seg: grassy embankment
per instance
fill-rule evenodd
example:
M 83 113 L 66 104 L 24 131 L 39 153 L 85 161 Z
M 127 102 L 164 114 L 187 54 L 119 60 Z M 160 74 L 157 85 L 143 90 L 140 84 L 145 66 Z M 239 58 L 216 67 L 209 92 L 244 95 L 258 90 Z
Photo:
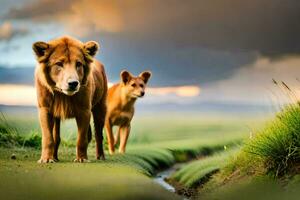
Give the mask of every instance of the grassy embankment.
M 271 121 L 262 129 L 256 132 L 255 137 L 245 142 L 240 151 L 233 153 L 233 151 L 226 152 L 199 161 L 195 161 L 183 167 L 172 175 L 170 179 L 171 183 L 175 184 L 180 192 L 185 192 L 189 195 L 205 197 L 209 199 L 297 199 L 300 194 L 299 190 L 300 182 L 300 107 L 299 102 L 285 107 L 276 115 L 275 119 Z

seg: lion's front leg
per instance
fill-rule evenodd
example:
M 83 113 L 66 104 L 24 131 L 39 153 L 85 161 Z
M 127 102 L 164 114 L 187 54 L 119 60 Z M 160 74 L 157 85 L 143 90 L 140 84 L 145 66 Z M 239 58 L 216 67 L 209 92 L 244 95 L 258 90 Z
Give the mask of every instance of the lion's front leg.
M 73 161 L 78 162 L 88 162 L 87 150 L 88 144 L 88 132 L 90 123 L 91 113 L 90 111 L 86 111 L 79 114 L 76 118 L 76 120 L 78 128 L 77 149 L 76 147 L 76 159 Z
M 53 132 L 54 148 L 54 157 L 55 161 L 59 161 L 58 156 L 58 150 L 60 143 L 61 139 L 60 138 L 60 118 L 54 118 Z
M 39 111 L 39 118 L 42 131 L 42 151 L 40 160 L 37 162 L 42 163 L 44 163 L 55 162 L 54 157 L 54 142 L 52 133 L 54 121 L 53 122 L 53 117 L 49 112 L 48 108 L 40 108 Z

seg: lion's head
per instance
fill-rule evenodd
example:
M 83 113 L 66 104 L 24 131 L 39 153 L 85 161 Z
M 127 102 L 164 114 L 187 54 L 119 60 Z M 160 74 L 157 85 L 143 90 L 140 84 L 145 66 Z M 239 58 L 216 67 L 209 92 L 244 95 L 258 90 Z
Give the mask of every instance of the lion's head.
M 130 97 L 135 99 L 141 97 L 142 97 L 146 94 L 145 93 L 146 86 L 151 76 L 151 72 L 149 71 L 145 71 L 141 73 L 140 74 L 140 75 L 136 77 L 134 76 L 129 72 L 125 70 L 123 70 L 120 74 L 121 80 L 121 84 L 123 89 L 126 93 L 126 95 Z
M 58 91 L 70 96 L 73 95 L 81 89 L 86 83 L 90 70 L 90 63 L 93 62 L 93 58 L 97 52 L 99 46 L 97 42 L 91 41 L 84 43 L 70 37 L 63 37 L 47 42 L 37 42 L 33 44 L 33 49 L 36 55 L 39 65 L 42 69 L 43 79 L 48 88 Z

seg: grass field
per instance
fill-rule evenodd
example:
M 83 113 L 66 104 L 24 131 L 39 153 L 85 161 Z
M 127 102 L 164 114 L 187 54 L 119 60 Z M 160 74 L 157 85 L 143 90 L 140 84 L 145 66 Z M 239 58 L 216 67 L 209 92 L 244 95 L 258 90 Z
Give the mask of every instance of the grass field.
M 133 121 L 132 130 L 128 146 L 128 152 L 124 155 L 118 154 L 111 156 L 107 155 L 106 161 L 98 161 L 94 159 L 95 141 L 90 142 L 88 153 L 91 163 L 79 164 L 71 162 L 75 158 L 76 128 L 74 121 L 64 122 L 62 126 L 62 144 L 59 150 L 60 163 L 41 165 L 36 163 L 40 155 L 40 131 L 36 115 L 30 114 L 23 116 L 8 114 L 1 118 L 0 131 L 0 176 L 2 181 L 0 185 L 0 194 L 7 199 L 80 199 L 84 198 L 91 199 L 180 199 L 181 197 L 164 189 L 153 181 L 151 179 L 158 171 L 169 168 L 177 162 L 186 162 L 167 179 L 176 187 L 178 193 L 195 198 L 208 199 L 297 199 L 299 193 L 297 189 L 300 184 L 300 178 L 297 174 L 299 154 L 298 127 L 300 123 L 299 106 L 289 108 L 278 114 L 276 118 L 267 123 L 265 118 L 229 116 L 208 116 L 192 114 L 162 114 L 158 117 L 154 115 L 140 115 Z M 285 174 L 291 168 L 293 173 Z
M 168 177 L 169 182 L 174 185 L 178 193 L 195 198 L 206 199 L 259 199 L 265 191 L 264 199 L 276 199 L 280 193 L 281 198 L 294 199 L 300 194 L 297 189 L 300 184 L 300 178 L 294 173 L 298 168 L 298 133 L 300 121 L 300 108 L 296 106 L 283 110 L 275 119 L 265 124 L 266 119 L 262 118 L 227 116 L 208 116 L 192 114 L 160 114 L 159 117 L 150 114 L 137 116 L 133 123 L 126 155 L 117 154 L 109 157 L 104 161 L 98 161 L 94 159 L 95 144 L 93 140 L 89 146 L 88 155 L 92 163 L 78 164 L 72 162 L 75 156 L 76 132 L 76 124 L 72 121 L 65 121 L 62 126 L 62 143 L 59 150 L 60 162 L 55 164 L 41 165 L 36 163 L 40 155 L 40 130 L 36 115 L 34 113 L 24 116 L 9 114 L 2 116 L 0 127 L 0 174 L 2 182 L 0 184 L 0 193 L 7 199 L 55 199 L 59 198 L 70 199 L 96 199 L 100 198 L 107 199 L 180 199 L 181 197 L 164 189 L 153 181 L 151 179 L 158 171 L 169 168 L 177 162 L 188 162 Z M 283 176 L 288 170 L 293 168 L 294 175 Z
M 1 149 L 0 174 L 1 178 L 0 189 L 1 197 L 7 199 L 125 199 L 140 198 L 151 199 L 155 198 L 168 199 L 176 199 L 175 194 L 166 192 L 159 186 L 153 183 L 148 177 L 141 175 L 137 168 L 129 165 L 125 165 L 115 159 L 109 159 L 104 162 L 96 162 L 84 164 L 77 164 L 70 161 L 72 156 L 74 156 L 74 152 L 62 152 L 62 160 L 60 163 L 44 165 L 40 165 L 35 162 L 39 156 L 39 152 L 35 150 L 23 149 L 24 150 L 17 149 L 11 150 Z M 11 151 L 15 152 L 16 160 L 9 160 L 11 155 Z M 156 191 L 154 194 L 152 191 Z
M 180 113 L 160 113 L 158 117 L 153 114 L 141 114 L 134 117 L 129 143 L 134 144 L 149 143 L 173 140 L 181 140 L 197 138 L 201 137 L 202 138 L 208 139 L 216 137 L 220 138 L 220 137 L 224 138 L 240 136 L 248 137 L 250 132 L 259 126 L 265 118 L 262 117 L 257 119 L 251 116 L 243 117 L 228 115 L 230 116 L 207 116 L 202 114 Z M 37 116 L 37 113 L 32 112 L 28 113 L 14 114 L 4 113 L 6 120 L 9 124 L 11 126 L 17 129 L 20 134 L 25 136 L 36 132 L 40 132 Z M 76 127 L 75 120 L 67 120 L 62 123 L 61 132 L 62 136 L 65 140 L 76 139 Z
M 25 147 L 21 144 L 9 147 L 0 147 L 0 163 L 1 167 L 0 174 L 2 181 L 0 187 L 0 193 L 8 199 L 40 199 L 46 197 L 51 200 L 59 197 L 81 199 L 85 197 L 89 199 L 103 198 L 108 199 L 126 199 L 143 197 L 143 199 L 177 199 L 176 195 L 166 191 L 149 178 L 159 170 L 172 166 L 176 162 L 186 161 L 200 155 L 209 155 L 216 151 L 223 150 L 225 146 L 239 145 L 243 139 L 249 137 L 250 127 L 260 126 L 260 123 L 249 118 L 243 120 L 235 118 L 228 119 L 212 118 L 207 118 L 197 115 L 191 115 L 187 118 L 180 115 L 165 115 L 159 117 L 148 115 L 138 117 L 134 121 L 127 154 L 121 155 L 108 156 L 106 161 L 94 161 L 94 145 L 90 143 L 89 152 L 89 157 L 92 163 L 78 164 L 72 162 L 75 156 L 75 148 L 76 128 L 74 123 L 70 121 L 63 124 L 62 135 L 64 141 L 59 150 L 60 162 L 55 164 L 41 165 L 36 163 L 40 155 L 40 151 L 38 145 L 31 148 Z M 5 123 L 24 138 L 30 138 L 32 134 L 40 134 L 39 127 L 35 115 L 30 115 L 25 118 L 21 116 L 6 115 Z

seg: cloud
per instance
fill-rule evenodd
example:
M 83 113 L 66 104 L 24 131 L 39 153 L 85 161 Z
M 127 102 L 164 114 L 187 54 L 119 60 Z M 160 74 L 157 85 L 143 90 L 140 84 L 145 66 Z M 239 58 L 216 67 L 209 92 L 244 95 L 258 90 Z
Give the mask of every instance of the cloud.
M 175 87 L 164 87 L 158 88 L 160 87 L 154 88 L 148 88 L 147 91 L 151 94 L 157 96 L 164 96 L 172 94 L 174 94 L 180 97 L 194 97 L 199 95 L 200 93 L 200 88 L 197 86 L 179 86 Z
M 300 77 L 300 57 L 287 57 L 275 60 L 265 57 L 261 57 L 253 63 L 243 67 L 236 71 L 230 78 L 206 85 L 202 87 L 202 91 L 201 100 L 207 100 L 223 102 L 237 102 L 257 104 L 281 104 L 293 101 L 292 96 L 296 95 L 299 100 L 300 96 L 300 82 L 298 81 Z M 280 82 L 284 81 L 292 90 L 294 94 L 289 93 Z M 279 83 L 279 85 L 275 85 L 272 80 L 273 79 Z
M 34 83 L 34 67 L 27 67 L 11 68 L 0 66 L 0 84 L 9 84 L 16 85 L 14 84 L 21 85 L 33 85 Z
M 111 32 L 109 33 L 122 32 L 124 24 L 123 19 L 121 15 L 121 8 L 115 3 L 109 0 L 105 0 L 100 2 L 97 0 L 81 0 L 73 3 L 70 9 L 70 13 L 62 17 L 62 20 L 66 27 L 74 33 L 80 36 L 84 36 L 89 35 L 93 32 Z
M 25 61 L 33 66 L 34 60 L 30 50 L 32 42 L 39 40 L 47 40 L 65 34 L 77 36 L 84 41 L 92 39 L 100 42 L 101 50 L 97 56 L 105 65 L 108 76 L 112 81 L 117 81 L 120 71 L 125 68 L 135 73 L 145 70 L 150 70 L 154 73 L 150 83 L 152 87 L 192 85 L 200 85 L 203 97 L 203 84 L 210 84 L 223 79 L 228 80 L 246 68 L 251 68 L 253 63 L 260 58 L 270 58 L 269 62 L 281 61 L 284 57 L 300 53 L 300 25 L 297 21 L 300 17 L 300 1 L 288 0 L 283 4 L 281 0 L 213 0 L 209 1 L 201 0 L 191 0 L 184 3 L 180 0 L 125 0 L 68 0 L 64 1 L 54 0 L 34 0 L 21 3 L 13 3 L 7 11 L 4 20 L 21 23 L 25 22 L 30 25 L 30 38 L 15 41 L 14 45 L 21 45 L 20 51 L 14 48 L 10 53 L 4 45 L 3 55 L 0 60 L 0 64 L 21 65 Z
M 13 8 L 4 16 L 8 19 L 30 19 L 41 23 L 46 22 L 50 22 L 55 21 L 63 24 L 67 30 L 73 34 L 75 34 L 78 36 L 84 36 L 89 35 L 93 32 L 98 32 L 102 31 L 107 32 L 119 32 L 122 30 L 122 26 L 121 11 L 119 6 L 114 1 L 104 0 L 96 1 L 98 0 L 68 0 L 64 1 L 52 0 L 43 0 L 39 1 L 34 1 L 31 3 L 29 3 L 20 8 Z
M 221 50 L 240 51 L 257 51 L 264 55 L 271 57 L 276 57 L 289 54 L 300 54 L 300 37 L 300 27 L 298 20 L 300 17 L 300 2 L 292 0 L 286 0 L 284 4 L 279 0 L 249 0 L 245 1 L 235 0 L 213 0 L 209 1 L 201 0 L 191 0 L 184 3 L 179 0 L 168 0 L 164 1 L 156 0 L 149 1 L 143 0 L 129 0 L 125 1 L 119 0 L 77 0 L 73 1 L 69 0 L 65 1 L 53 0 L 42 0 L 28 3 L 21 7 L 10 9 L 5 18 L 14 19 L 31 19 L 43 21 L 53 21 L 61 23 L 68 29 L 70 33 L 75 33 L 80 36 L 97 35 L 100 33 L 116 33 L 117 38 L 119 36 L 140 39 L 142 38 L 160 43 L 170 43 L 180 48 L 191 46 L 203 47 Z
M 66 0 L 62 1 L 58 0 L 33 0 L 33 1 L 22 4 L 22 6 L 17 6 L 13 7 L 5 14 L 5 18 L 12 19 L 21 19 L 19 20 L 28 19 L 41 20 L 43 21 L 48 20 L 48 22 L 52 18 L 58 15 L 60 15 L 69 10 L 71 3 L 77 1 L 75 0 Z
M 4 39 L 8 39 L 12 37 L 13 34 L 12 31 L 13 33 L 12 29 L 12 25 L 10 23 L 7 22 L 3 23 L 0 27 L 0 38 Z
M 10 22 L 6 21 L 1 25 L 0 26 L 0 40 L 9 40 L 14 37 L 19 35 L 23 35 L 28 33 L 27 29 L 23 28 L 15 28 Z

